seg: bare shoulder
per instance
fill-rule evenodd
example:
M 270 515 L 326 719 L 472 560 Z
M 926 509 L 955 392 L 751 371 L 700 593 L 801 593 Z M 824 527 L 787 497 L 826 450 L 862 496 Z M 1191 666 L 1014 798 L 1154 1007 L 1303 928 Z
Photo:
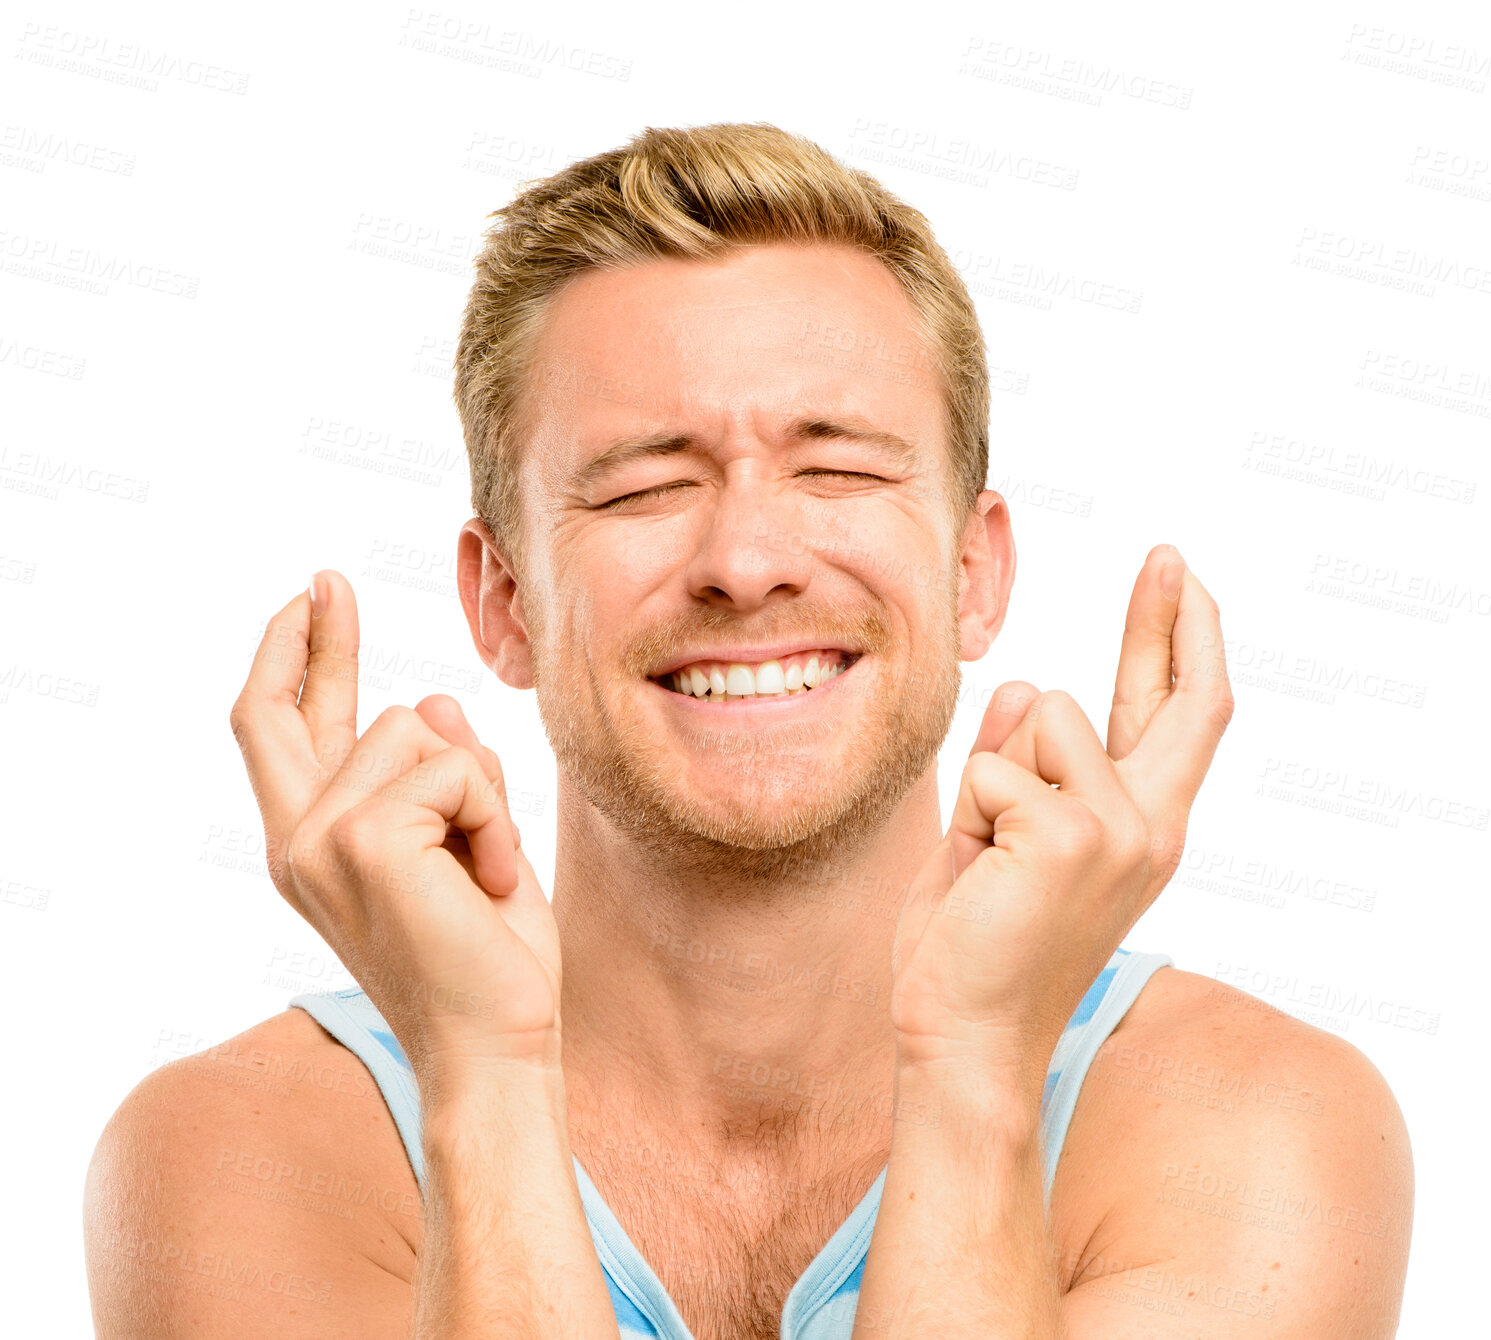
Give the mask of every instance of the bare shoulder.
M 1194 1268 L 1221 1288 L 1232 1312 L 1286 1320 L 1282 1333 L 1392 1335 L 1406 1271 L 1414 1192 L 1411 1146 L 1401 1111 L 1384 1077 L 1362 1052 L 1343 1038 L 1295 1019 L 1251 995 L 1206 976 L 1164 967 L 1156 972 L 1097 1054 L 1082 1087 L 1053 1188 L 1053 1215 L 1059 1193 L 1072 1233 L 1064 1240 L 1063 1287 L 1095 1299 L 1119 1286 L 1144 1303 L 1143 1278 L 1163 1293 L 1166 1269 Z M 1189 1302 L 1194 1317 L 1219 1318 Z
M 391 1115 L 367 1067 L 304 1011 L 291 1008 L 212 1048 L 150 1072 L 124 1099 L 104 1128 L 87 1171 L 84 1211 L 90 1287 L 98 1336 L 232 1336 L 268 1333 L 299 1337 L 334 1332 L 367 1313 L 366 1335 L 400 1334 L 389 1323 L 410 1315 L 416 1255 L 423 1228 L 420 1194 Z

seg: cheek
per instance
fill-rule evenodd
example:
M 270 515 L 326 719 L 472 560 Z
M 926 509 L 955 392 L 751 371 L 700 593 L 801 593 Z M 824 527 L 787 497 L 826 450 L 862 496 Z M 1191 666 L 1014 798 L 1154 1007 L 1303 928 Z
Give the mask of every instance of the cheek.
M 556 559 L 562 574 L 562 583 L 568 592 L 593 591 L 606 600 L 612 590 L 626 593 L 612 602 L 625 608 L 640 593 L 655 588 L 688 562 L 696 546 L 696 536 L 702 533 L 699 518 L 681 514 L 675 516 L 639 518 L 636 524 L 599 524 L 584 532 L 577 532 L 562 546 Z

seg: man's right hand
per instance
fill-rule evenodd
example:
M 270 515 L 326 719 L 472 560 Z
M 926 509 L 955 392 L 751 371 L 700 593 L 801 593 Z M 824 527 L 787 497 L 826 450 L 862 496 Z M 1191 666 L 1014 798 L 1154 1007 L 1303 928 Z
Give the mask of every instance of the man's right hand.
M 271 877 L 284 898 L 321 933 L 395 1031 L 420 1084 L 421 1212 L 413 1224 L 390 1211 L 386 1192 L 406 1184 L 391 1107 L 375 1112 L 311 1077 L 359 1066 L 355 1058 L 327 1058 L 328 1035 L 296 1009 L 242 1036 L 286 1078 L 249 1093 L 238 1084 L 253 1077 L 210 1055 L 180 1059 L 140 1083 L 108 1123 L 90 1164 L 84 1215 L 94 1316 L 100 1340 L 246 1340 L 357 1335 L 373 1340 L 474 1340 L 491 1335 L 494 1316 L 515 1340 L 619 1340 L 619 1326 L 583 1206 L 569 1136 L 559 1040 L 560 958 L 556 923 L 511 825 L 497 756 L 481 745 L 453 699 L 438 695 L 384 712 L 359 740 L 356 729 L 358 624 L 352 589 L 337 572 L 323 571 L 329 604 L 314 616 L 306 592 L 273 615 L 231 719 L 264 820 Z M 349 1218 L 301 1210 L 318 1196 L 278 1195 L 223 1172 L 244 1162 L 315 1183 L 383 1189 L 346 1206 Z M 191 1271 L 229 1261 L 260 1287 L 230 1287 L 221 1274 L 198 1292 Z
M 391 706 L 357 737 L 358 616 L 352 586 L 334 569 L 316 574 L 326 607 L 313 613 L 310 592 L 300 593 L 272 617 L 229 719 L 263 817 L 270 875 L 278 891 L 322 936 L 392 1027 L 421 1085 L 460 1086 L 483 1068 L 497 1070 L 517 1060 L 559 1069 L 560 952 L 555 920 L 511 823 L 498 756 L 480 743 L 454 698 L 429 695 L 414 708 Z

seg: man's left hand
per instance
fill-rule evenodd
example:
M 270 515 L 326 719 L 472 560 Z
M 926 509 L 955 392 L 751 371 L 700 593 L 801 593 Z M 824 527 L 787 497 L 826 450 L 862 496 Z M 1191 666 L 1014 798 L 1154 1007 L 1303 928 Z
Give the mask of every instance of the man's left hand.
M 1217 605 L 1172 546 L 1153 548 L 1134 586 L 1124 631 L 1106 749 L 1072 696 L 1012 680 L 995 693 L 965 767 L 948 832 L 929 857 L 902 911 L 895 940 L 891 1010 L 902 1062 L 970 1061 L 994 1069 L 1038 1102 L 1047 1065 L 1066 1023 L 1125 935 L 1168 882 L 1181 860 L 1190 808 L 1233 711 Z

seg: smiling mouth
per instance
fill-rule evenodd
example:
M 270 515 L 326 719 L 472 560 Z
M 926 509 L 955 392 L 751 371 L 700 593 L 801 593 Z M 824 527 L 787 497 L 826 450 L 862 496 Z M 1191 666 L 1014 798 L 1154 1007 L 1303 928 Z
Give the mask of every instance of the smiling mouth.
M 758 663 L 751 663 L 704 660 L 652 678 L 652 682 L 682 696 L 715 703 L 802 696 L 830 684 L 860 659 L 862 654 L 830 649 L 806 651 Z

